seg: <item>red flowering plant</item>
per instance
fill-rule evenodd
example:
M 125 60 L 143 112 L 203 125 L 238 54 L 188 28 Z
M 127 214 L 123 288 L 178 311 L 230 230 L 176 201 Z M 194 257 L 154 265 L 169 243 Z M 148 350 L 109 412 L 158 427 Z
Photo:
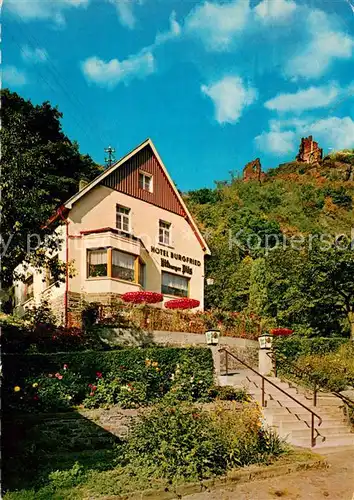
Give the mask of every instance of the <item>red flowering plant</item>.
M 87 408 L 95 408 L 99 407 L 108 408 L 113 405 L 118 404 L 123 408 L 135 408 L 147 404 L 147 382 L 140 381 L 124 382 L 122 378 L 112 373 L 108 373 L 106 376 L 97 378 L 95 384 L 88 384 L 88 395 L 83 402 L 83 406 Z
M 141 406 L 147 405 L 155 401 L 165 394 L 169 390 L 171 383 L 168 372 L 164 373 L 161 369 L 158 362 L 152 359 L 146 358 L 145 362 L 141 361 L 136 364 L 133 371 L 125 366 L 121 366 L 113 373 L 102 374 L 101 372 L 97 372 L 95 382 L 88 384 L 87 396 L 83 402 L 84 406 L 89 408 L 104 407 L 109 407 L 116 404 L 124 408 L 135 408 Z
M 200 305 L 200 301 L 195 299 L 185 297 L 183 298 L 174 299 L 167 301 L 164 306 L 168 309 L 179 309 L 183 310 L 192 309 L 197 307 Z
M 294 331 L 294 330 L 287 328 L 275 328 L 270 330 L 270 334 L 274 336 L 287 336 L 291 335 Z
M 35 377 L 30 377 L 25 380 L 23 389 L 19 395 L 22 399 L 21 403 L 25 405 L 27 410 L 32 411 L 39 411 L 48 412 L 63 411 L 68 409 L 81 400 L 83 396 L 83 386 L 81 376 L 70 370 L 68 365 L 64 364 L 61 370 L 54 373 L 48 373 Z
M 163 301 L 163 296 L 161 293 L 148 291 L 137 291 L 133 292 L 127 292 L 122 295 L 122 301 L 129 302 L 135 304 L 151 304 L 158 303 Z

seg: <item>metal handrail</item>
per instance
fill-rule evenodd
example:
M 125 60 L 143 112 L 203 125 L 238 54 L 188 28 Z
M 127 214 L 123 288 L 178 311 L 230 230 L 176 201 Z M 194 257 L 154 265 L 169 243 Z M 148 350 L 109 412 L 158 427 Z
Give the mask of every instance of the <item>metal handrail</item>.
M 323 391 L 328 392 L 333 395 L 340 399 L 346 404 L 354 409 L 354 401 L 342 394 L 336 391 L 328 391 L 323 387 L 321 387 L 319 383 L 313 379 L 310 373 L 303 369 L 286 359 L 285 362 L 292 369 L 295 376 L 297 376 L 297 372 L 307 377 L 314 384 L 313 393 L 313 403 L 315 407 L 317 404 L 317 392 L 322 389 Z M 277 368 L 276 357 L 273 352 L 266 352 L 266 355 L 271 359 L 275 376 L 277 376 Z
M 226 356 L 226 376 L 228 373 L 228 366 L 227 355 L 232 357 L 245 366 L 257 375 L 261 377 L 262 382 L 261 386 L 262 396 L 262 407 L 265 407 L 265 391 L 264 386 L 265 382 L 270 384 L 295 402 L 302 407 L 307 411 L 311 413 L 311 447 L 314 447 L 316 443 L 316 437 L 320 434 L 314 426 L 314 418 L 316 417 L 318 420 L 318 426 L 321 426 L 322 422 L 322 418 L 316 413 L 304 404 L 291 395 L 261 374 L 245 362 L 230 352 L 225 348 L 221 348 L 218 353 L 225 352 Z M 316 429 L 317 436 L 315 436 L 315 431 Z
M 277 375 L 277 365 L 276 358 L 273 352 L 266 352 L 266 354 L 270 359 L 272 362 L 274 374 L 275 378 Z M 316 408 L 317 404 L 317 394 L 319 386 L 318 385 L 316 381 L 314 381 L 313 396 L 313 404 Z M 302 369 L 299 368 L 298 371 L 307 376 L 308 375 L 306 371 Z M 296 365 L 291 365 L 291 368 L 294 369 Z M 296 377 L 296 372 L 295 375 Z

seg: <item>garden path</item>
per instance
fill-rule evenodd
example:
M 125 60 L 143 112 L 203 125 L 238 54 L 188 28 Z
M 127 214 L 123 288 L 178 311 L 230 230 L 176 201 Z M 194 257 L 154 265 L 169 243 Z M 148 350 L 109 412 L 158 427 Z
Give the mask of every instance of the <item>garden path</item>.
M 273 500 L 277 498 L 283 498 L 286 500 L 320 500 L 327 498 L 330 500 L 354 500 L 354 447 L 349 449 L 340 451 L 330 450 L 325 454 L 321 449 L 321 454 L 326 457 L 329 464 L 329 469 L 317 469 L 301 471 L 286 475 L 262 480 L 258 480 L 243 484 L 236 484 L 202 493 L 191 495 L 184 498 L 191 500 Z

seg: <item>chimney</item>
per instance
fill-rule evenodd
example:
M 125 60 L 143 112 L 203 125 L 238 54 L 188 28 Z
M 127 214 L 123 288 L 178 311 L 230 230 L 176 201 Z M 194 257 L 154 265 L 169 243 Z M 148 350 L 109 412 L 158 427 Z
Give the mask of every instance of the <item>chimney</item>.
M 89 182 L 84 179 L 80 179 L 79 184 L 79 191 L 80 191 L 86 187 L 89 183 Z

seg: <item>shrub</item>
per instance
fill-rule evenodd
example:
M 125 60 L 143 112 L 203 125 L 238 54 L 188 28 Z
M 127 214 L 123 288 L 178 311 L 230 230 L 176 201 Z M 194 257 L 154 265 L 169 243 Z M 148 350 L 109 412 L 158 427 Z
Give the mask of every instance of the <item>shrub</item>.
M 227 462 L 229 467 L 242 466 L 248 465 L 254 463 L 270 462 L 277 456 L 287 451 L 287 448 L 283 440 L 272 430 L 262 425 L 262 414 L 259 405 L 246 405 L 240 412 L 236 407 L 226 408 L 221 402 L 212 414 L 213 423 L 219 430 L 224 440 L 227 451 Z
M 60 352 L 90 349 L 96 349 L 98 350 L 107 349 L 107 345 L 103 343 L 95 329 L 88 329 L 87 331 L 77 328 L 65 328 L 61 326 L 57 326 L 49 308 L 45 304 L 28 311 L 24 319 L 18 319 L 11 316 L 7 316 L 3 315 L 0 319 L 1 333 L 1 343 L 2 351 L 7 353 L 34 352 Z
M 321 355 L 311 355 L 303 356 L 297 359 L 295 365 L 308 375 L 303 377 L 308 381 L 316 382 L 320 387 L 329 391 L 340 391 L 344 390 L 349 386 L 354 386 L 354 345 L 350 342 L 342 346 L 337 351 Z
M 188 480 L 199 480 L 221 474 L 230 468 L 254 463 L 269 462 L 287 450 L 282 440 L 272 431 L 262 427 L 260 408 L 250 405 L 241 411 L 236 408 L 225 409 L 224 405 L 220 405 L 213 411 L 206 412 L 198 406 L 182 403 L 175 406 L 161 404 L 145 415 L 141 416 L 134 426 L 128 439 L 117 461 L 120 466 L 133 465 L 133 469 L 148 471 L 151 477 L 165 478 L 175 483 L 181 479 Z
M 118 461 L 119 465 L 134 464 L 134 468 L 149 469 L 151 477 L 159 477 L 166 478 L 174 482 L 180 479 L 189 480 L 198 480 L 221 474 L 226 470 L 227 464 L 226 458 L 227 454 L 226 446 L 217 428 L 213 426 L 210 416 L 198 407 L 182 404 L 171 407 L 163 405 L 156 407 L 147 415 L 141 417 L 140 421 L 135 425 Z
M 340 337 L 331 337 L 327 338 L 319 337 L 310 338 L 294 335 L 289 336 L 291 337 L 277 337 L 273 339 L 274 351 L 280 362 L 283 358 L 291 362 L 301 356 L 316 354 L 323 354 L 335 351 L 342 345 L 348 343 L 348 339 Z
M 55 488 L 71 488 L 83 482 L 83 480 L 86 476 L 84 468 L 77 462 L 76 461 L 74 465 L 70 469 L 66 470 L 58 470 L 54 471 L 49 474 L 49 478 L 51 485 Z
M 205 367 L 195 364 L 191 364 L 186 360 L 182 360 L 182 362 L 177 364 L 174 372 L 171 376 L 171 387 L 170 392 L 167 396 L 170 401 L 206 401 L 210 399 L 209 391 L 213 381 L 213 373 Z
M 235 401 L 242 402 L 249 401 L 250 397 L 245 389 L 238 389 L 232 386 L 212 386 L 209 391 L 209 395 L 211 399 L 215 399 L 223 401 Z

